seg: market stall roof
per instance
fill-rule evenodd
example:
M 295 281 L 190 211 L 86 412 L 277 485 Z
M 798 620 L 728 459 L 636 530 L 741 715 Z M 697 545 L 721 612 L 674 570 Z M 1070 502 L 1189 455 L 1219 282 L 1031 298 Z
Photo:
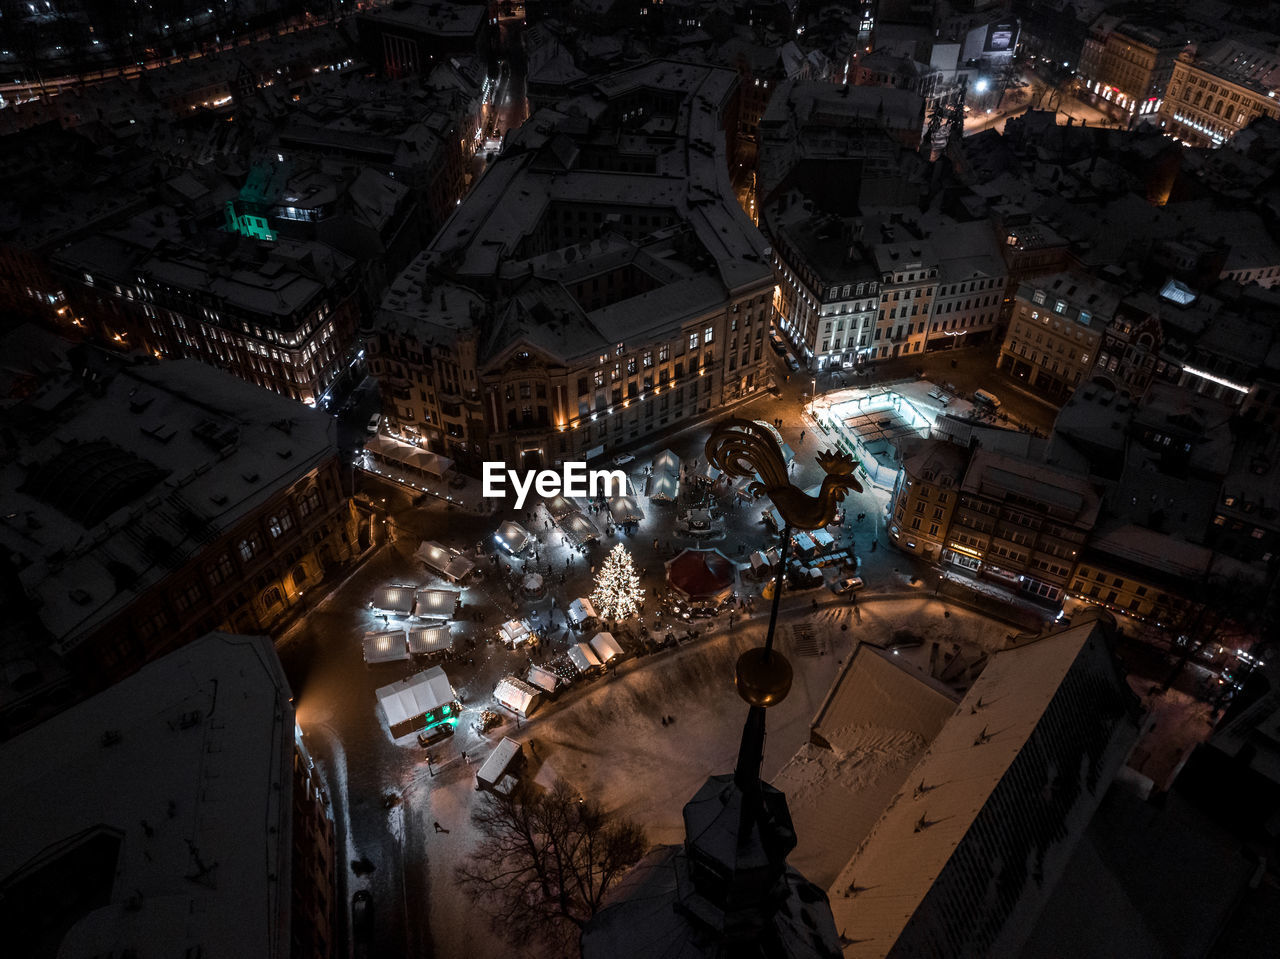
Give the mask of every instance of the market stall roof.
M 458 582 L 466 578 L 474 568 L 474 564 L 456 550 L 450 549 L 435 541 L 423 541 L 415 552 L 415 558 L 451 581 Z
M 835 541 L 831 534 L 824 529 L 820 528 L 810 531 L 808 534 L 815 544 L 821 550 L 827 550 L 834 546 Z
M 455 615 L 459 601 L 460 593 L 455 590 L 423 587 L 416 591 L 415 615 L 421 618 L 438 619 L 451 619 Z
M 543 501 L 545 507 L 554 519 L 558 521 L 562 517 L 576 511 L 578 507 L 571 501 L 562 495 L 557 495 Z
M 723 475 L 722 471 L 714 466 L 709 462 L 699 467 L 698 474 L 709 481 L 714 482 Z
M 498 702 L 522 716 L 527 716 L 534 706 L 541 693 L 539 689 L 515 676 L 507 676 L 500 680 L 495 687 L 493 695 Z
M 408 646 L 410 653 L 417 655 L 446 652 L 452 649 L 453 642 L 451 629 L 448 625 L 411 628 L 408 632 Z
M 581 623 L 587 619 L 594 619 L 599 617 L 594 607 L 589 598 L 583 597 L 573 600 L 569 607 L 569 615 L 572 620 L 577 623 Z
M 763 567 L 767 567 L 771 565 L 770 561 L 764 552 L 760 550 L 756 550 L 750 556 L 750 560 L 753 570 L 758 570 Z
M 406 634 L 403 628 L 391 631 L 366 633 L 363 639 L 363 653 L 366 664 L 372 664 L 407 660 L 409 656 L 406 644 Z
M 442 667 L 436 666 L 392 684 L 376 689 L 376 696 L 391 726 L 412 721 L 456 699 L 454 691 Z
M 568 648 L 568 655 L 574 666 L 582 673 L 600 667 L 601 663 L 588 643 L 580 642 Z
M 611 633 L 602 631 L 591 638 L 590 645 L 597 655 L 602 664 L 606 664 L 615 657 L 622 655 L 623 650 Z
M 555 693 L 560 679 L 554 672 L 535 665 L 529 668 L 526 678 L 528 683 L 546 693 Z
M 530 638 L 531 631 L 526 620 L 509 620 L 499 628 L 504 642 L 516 646 Z
M 409 585 L 392 585 L 378 588 L 375 592 L 373 603 L 375 608 L 389 612 L 401 613 L 407 615 L 412 611 L 414 603 L 414 595 L 416 587 Z
M 581 545 L 599 538 L 599 531 L 591 520 L 581 512 L 575 510 L 559 520 L 559 527 L 575 545 Z
M 494 535 L 496 540 L 513 554 L 518 554 L 529 544 L 531 537 L 527 530 L 518 523 L 508 520 L 499 525 Z
M 408 469 L 438 478 L 443 478 L 447 470 L 453 465 L 453 461 L 448 458 L 394 438 L 384 434 L 377 434 L 368 441 L 365 446 L 366 452 L 390 464 Z
M 650 498 L 669 501 L 673 501 L 678 497 L 681 460 L 669 450 L 665 450 L 654 459 L 649 490 Z
M 711 511 L 707 509 L 690 509 L 687 514 L 687 519 L 691 526 L 701 529 L 709 529 L 712 523 L 712 518 Z
M 609 508 L 612 519 L 616 523 L 641 522 L 644 518 L 644 512 L 636 498 L 630 495 L 612 497 L 609 501 Z
M 735 565 L 718 550 L 685 549 L 678 556 L 666 563 L 668 583 L 678 592 L 690 599 L 720 600 L 726 597 L 732 590 L 735 577 Z
M 814 552 L 816 548 L 814 541 L 807 533 L 802 531 L 793 535 L 792 539 L 794 546 L 798 553 L 802 554 L 806 554 Z

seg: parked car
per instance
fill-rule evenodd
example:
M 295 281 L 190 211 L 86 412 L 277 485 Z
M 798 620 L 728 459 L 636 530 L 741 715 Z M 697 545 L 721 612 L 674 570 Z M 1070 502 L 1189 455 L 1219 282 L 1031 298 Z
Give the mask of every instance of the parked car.
M 788 352 L 785 356 L 785 363 L 792 372 L 800 371 L 801 365 L 794 355 Z
M 832 591 L 838 595 L 857 591 L 863 589 L 865 584 L 862 578 L 857 576 L 851 576 L 842 578 L 832 583 L 831 587 Z
M 774 332 L 770 334 L 770 343 L 771 347 L 779 356 L 783 356 L 787 353 L 785 341 L 778 333 Z
M 352 904 L 352 936 L 356 943 L 368 943 L 372 938 L 374 911 L 374 906 L 371 894 L 368 890 L 359 890 L 353 895 Z
M 370 434 L 375 434 L 378 430 L 381 419 L 381 414 L 375 413 L 370 418 L 366 426 L 366 431 Z
M 635 459 L 634 455 L 625 453 L 617 455 L 612 459 L 615 466 L 624 466 L 633 462 Z

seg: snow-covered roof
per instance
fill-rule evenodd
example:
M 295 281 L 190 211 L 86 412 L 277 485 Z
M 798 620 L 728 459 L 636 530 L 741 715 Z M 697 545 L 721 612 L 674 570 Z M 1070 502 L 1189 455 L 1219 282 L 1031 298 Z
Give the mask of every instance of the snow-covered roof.
M 572 601 L 569 608 L 569 616 L 577 622 L 590 618 L 597 618 L 597 613 L 590 599 L 586 597 L 581 597 Z
M 1095 624 L 1091 621 L 1021 647 L 997 652 L 906 778 L 906 783 L 829 891 L 837 929 L 852 941 L 843 954 L 847 957 L 882 957 L 889 953 L 998 785 L 1030 739 L 1073 667 L 1086 656 L 1111 660 Z
M 0 830 L 0 878 L 42 862 L 49 865 L 94 841 L 111 855 L 82 857 L 76 868 L 80 879 L 104 891 L 105 902 L 64 902 L 69 912 L 78 913 L 58 948 L 58 956 L 75 959 L 126 953 L 141 956 L 290 956 L 289 908 L 292 843 L 290 789 L 295 726 L 290 691 L 270 639 L 214 633 L 180 648 L 99 694 L 0 746 L 0 804 L 9 827 Z
M 602 664 L 606 664 L 613 658 L 622 654 L 623 650 L 611 633 L 607 632 L 602 632 L 597 634 L 590 639 L 590 645 L 599 658 Z
M 378 588 L 375 592 L 373 604 L 376 609 L 406 614 L 410 613 L 414 606 L 416 587 L 409 585 L 392 585 Z
M 456 590 L 432 588 L 421 588 L 416 591 L 414 613 L 421 618 L 449 619 L 454 616 L 461 594 Z
M 406 631 L 402 628 L 393 630 L 366 633 L 362 642 L 363 654 L 366 664 L 373 664 L 408 660 L 409 656 L 406 641 Z
M 416 655 L 446 651 L 452 648 L 452 634 L 449 625 L 409 628 L 407 638 L 410 653 Z
M 59 654 L 65 654 L 177 569 L 172 559 L 198 560 L 207 543 L 231 531 L 336 454 L 332 418 L 191 359 L 104 369 L 93 395 L 69 369 L 41 373 L 42 389 L 11 408 L 15 423 L 41 421 L 40 430 L 12 430 L 19 448 L 0 465 L 0 488 L 5 489 L 5 519 L 0 521 L 0 546 L 14 559 L 20 578 Z
M 580 642 L 569 647 L 568 652 L 569 657 L 574 666 L 582 673 L 601 666 L 601 662 L 587 642 Z
M 523 715 L 527 714 L 541 693 L 540 689 L 515 676 L 507 676 L 500 680 L 495 687 L 493 697 L 501 704 Z
M 957 697 L 922 674 L 911 673 L 885 651 L 860 643 L 835 681 L 813 721 L 810 738 L 771 782 L 787 795 L 799 844 L 788 860 L 816 884 L 826 888 L 849 861 L 921 755 L 955 709 Z
M 443 667 L 436 666 L 402 680 L 376 689 L 376 697 L 392 727 L 412 720 L 455 700 L 456 696 Z

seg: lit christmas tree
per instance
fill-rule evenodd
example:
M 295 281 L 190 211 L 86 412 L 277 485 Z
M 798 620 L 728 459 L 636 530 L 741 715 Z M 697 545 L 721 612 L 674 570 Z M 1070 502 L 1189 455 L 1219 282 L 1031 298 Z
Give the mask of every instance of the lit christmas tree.
M 630 554 L 622 544 L 618 544 L 610 551 L 596 578 L 595 588 L 590 598 L 598 616 L 614 622 L 637 615 L 644 594 Z

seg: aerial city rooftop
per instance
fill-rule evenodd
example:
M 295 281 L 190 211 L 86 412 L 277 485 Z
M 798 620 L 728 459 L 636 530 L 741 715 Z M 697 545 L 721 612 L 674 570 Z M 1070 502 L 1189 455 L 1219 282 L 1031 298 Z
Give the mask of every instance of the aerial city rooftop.
M 0 846 L 0 910 L 19 956 L 538 957 L 1263 956 L 1275 938 L 1280 792 L 1280 40 L 1270 8 L 1250 3 L 841 0 L 819 4 L 700 0 L 378 0 L 135 4 L 0 2 L 0 756 L 7 834 Z

